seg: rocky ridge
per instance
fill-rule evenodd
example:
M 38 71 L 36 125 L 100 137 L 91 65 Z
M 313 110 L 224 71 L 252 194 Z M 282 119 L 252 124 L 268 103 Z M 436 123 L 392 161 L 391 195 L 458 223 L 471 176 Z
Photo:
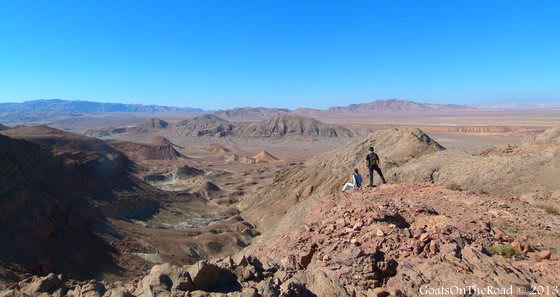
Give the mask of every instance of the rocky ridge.
M 387 175 L 392 182 L 406 183 L 427 182 L 432 182 L 452 188 L 470 190 L 498 195 L 512 195 L 522 197 L 536 194 L 541 199 L 548 199 L 560 190 L 560 185 L 556 177 L 560 172 L 560 142 L 557 137 L 560 127 L 555 127 L 535 136 L 529 137 L 520 145 L 509 145 L 490 148 L 473 155 L 455 151 L 443 151 L 409 162 L 398 168 L 388 168 Z M 560 207 L 560 201 L 550 201 Z
M 257 107 L 253 108 L 249 107 L 244 108 L 237 108 L 226 110 L 220 110 L 213 113 L 214 115 L 224 119 L 237 120 L 246 120 L 263 119 L 265 118 L 282 116 L 291 112 L 287 109 L 271 108 Z
M 312 118 L 293 115 L 285 115 L 277 117 L 268 118 L 260 121 L 252 122 L 232 122 L 221 118 L 215 115 L 202 115 L 171 124 L 155 118 L 134 127 L 125 127 L 86 131 L 85 135 L 97 137 L 105 137 L 117 134 L 128 133 L 139 134 L 149 132 L 157 132 L 161 131 L 174 132 L 180 136 L 195 137 L 218 137 L 267 138 L 278 138 L 282 137 L 308 139 L 323 137 L 339 137 L 346 138 L 353 137 L 354 133 L 350 130 L 344 127 L 328 125 Z
M 245 125 L 241 125 L 235 130 L 235 135 L 245 137 L 352 137 L 353 133 L 349 129 L 342 127 L 336 127 L 325 124 L 315 119 L 298 116 L 284 116 L 280 117 L 276 117 L 258 122 Z
M 375 131 L 361 141 L 350 143 L 337 150 L 319 154 L 302 164 L 291 166 L 280 170 L 275 176 L 271 186 L 251 205 L 245 210 L 245 215 L 257 225 L 267 226 L 275 223 L 289 207 L 312 196 L 324 196 L 339 192 L 345 182 L 350 181 L 354 168 L 359 168 L 365 182 L 368 174 L 363 170 L 369 147 L 374 146 L 376 151 L 382 159 L 382 169 L 397 167 L 424 156 L 444 150 L 442 146 L 419 129 L 411 128 L 392 128 Z

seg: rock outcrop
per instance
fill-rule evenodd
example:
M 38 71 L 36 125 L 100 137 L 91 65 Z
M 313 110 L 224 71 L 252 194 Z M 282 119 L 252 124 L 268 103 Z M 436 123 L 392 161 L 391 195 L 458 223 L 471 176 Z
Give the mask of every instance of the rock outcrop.
M 353 137 L 353 132 L 346 128 L 328 125 L 321 122 L 315 119 L 301 116 L 282 116 L 268 119 L 258 122 L 243 125 L 239 125 L 235 132 L 236 136 L 249 137 L 292 137 L 296 138 L 323 137 Z
M 469 192 L 457 192 L 438 186 L 426 185 L 384 185 L 374 190 L 353 190 L 311 203 L 296 206 L 272 229 L 250 246 L 244 253 L 256 256 L 264 263 L 274 262 L 294 270 L 323 271 L 329 279 L 345 288 L 348 293 L 358 296 L 384 292 L 382 296 L 419 296 L 421 288 L 437 288 L 455 285 L 460 287 L 475 286 L 479 288 L 496 287 L 529 287 L 533 282 L 552 286 L 560 280 L 555 272 L 560 266 L 558 254 L 550 261 L 549 249 L 557 245 L 559 239 L 551 237 L 542 238 L 537 245 L 527 239 L 547 230 L 553 233 L 560 227 L 560 219 L 518 199 L 482 196 Z M 533 221 L 533 213 L 546 216 L 546 224 Z M 533 250 L 541 250 L 538 257 Z
M 282 116 L 291 112 L 287 109 L 270 108 L 258 107 L 255 108 L 247 107 L 244 108 L 236 108 L 228 110 L 220 110 L 215 112 L 214 115 L 224 119 L 235 120 L 251 120 Z
M 230 135 L 234 129 L 234 125 L 228 121 L 222 119 L 216 116 L 212 115 L 204 115 L 184 120 L 176 124 L 174 128 L 180 135 L 185 136 L 207 136 L 222 137 Z

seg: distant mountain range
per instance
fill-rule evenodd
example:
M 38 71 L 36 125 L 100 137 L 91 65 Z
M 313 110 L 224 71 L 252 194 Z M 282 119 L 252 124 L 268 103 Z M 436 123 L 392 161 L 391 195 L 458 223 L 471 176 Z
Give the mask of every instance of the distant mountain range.
M 49 118 L 53 118 L 63 116 L 78 116 L 86 114 L 119 113 L 202 113 L 203 109 L 175 107 L 154 105 L 111 103 L 105 103 L 86 101 L 75 101 L 56 99 L 42 99 L 40 100 L 27 101 L 22 103 L 0 103 L 0 120 L 13 122 L 17 121 L 28 122 Z
M 333 113 L 345 113 L 350 112 L 355 113 L 366 112 L 418 112 L 441 111 L 456 111 L 473 110 L 476 108 L 465 105 L 449 104 L 438 104 L 418 103 L 406 100 L 390 99 L 386 100 L 377 100 L 372 102 L 360 104 L 353 104 L 342 107 L 331 107 L 324 112 Z
M 214 113 L 215 115 L 225 119 L 236 120 L 241 120 L 260 119 L 288 115 L 313 116 L 324 116 L 345 115 L 350 113 L 355 114 L 364 114 L 385 112 L 392 113 L 406 112 L 411 113 L 431 112 L 473 111 L 478 109 L 472 106 L 451 104 L 438 104 L 418 103 L 406 100 L 389 99 L 387 100 L 377 100 L 372 102 L 359 104 L 353 104 L 346 106 L 342 106 L 332 107 L 325 110 L 309 108 L 301 108 L 294 110 L 275 108 L 267 108 L 261 107 L 251 108 L 249 107 L 226 110 L 220 110 Z
M 246 107 L 215 111 L 213 114 L 223 119 L 230 120 L 254 120 L 291 115 L 312 117 L 346 115 L 351 114 L 390 113 L 415 113 L 438 112 L 449 112 L 487 110 L 560 109 L 560 103 L 542 103 L 482 104 L 473 105 L 439 104 L 419 103 L 407 100 L 387 99 L 358 104 L 351 104 L 347 106 L 338 106 L 325 109 L 301 108 L 294 110 L 282 108 Z M 24 103 L 0 103 L 0 122 L 9 123 L 33 123 L 57 118 L 72 117 L 94 114 L 121 113 L 183 113 L 187 114 L 198 113 L 213 113 L 197 108 L 151 105 L 112 103 L 105 103 L 86 101 L 73 101 L 57 99 L 44 99 L 22 102 Z
M 511 103 L 489 104 L 476 104 L 471 106 L 484 110 L 541 110 L 560 109 L 560 102 L 556 103 Z

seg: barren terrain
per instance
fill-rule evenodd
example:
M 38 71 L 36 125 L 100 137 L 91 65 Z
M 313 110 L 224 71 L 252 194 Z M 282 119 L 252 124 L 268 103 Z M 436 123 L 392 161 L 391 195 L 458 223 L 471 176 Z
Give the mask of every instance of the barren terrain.
M 558 244 L 560 210 L 559 151 L 560 111 L 511 111 L 447 110 L 453 106 L 434 112 L 430 106 L 409 106 L 415 110 L 400 112 L 378 112 L 373 104 L 368 115 L 349 110 L 333 111 L 246 109 L 218 112 L 214 115 L 148 114 L 110 114 L 51 120 L 52 127 L 1 127 L 2 161 L 5 179 L 1 188 L 3 212 L 1 218 L 3 237 L 13 239 L 3 243 L 0 261 L 0 286 L 8 296 L 38 295 L 109 296 L 335 296 L 416 296 L 420 287 L 441 287 L 453 281 L 456 286 L 515 286 L 531 290 L 533 285 L 558 286 Z M 374 146 L 389 185 L 380 185 L 377 174 L 373 180 L 377 187 L 340 193 L 343 184 L 350 181 L 353 169 L 358 167 L 367 185 L 368 175 L 364 164 L 368 146 Z M 31 248 L 31 241 L 17 232 L 31 232 L 33 226 L 40 226 L 31 238 L 47 250 Z M 9 225 L 19 215 L 35 217 L 33 223 Z M 80 239 L 96 243 L 90 246 L 80 244 Z M 70 251 L 77 256 L 65 259 L 63 254 Z M 26 253 L 14 252 L 25 243 Z M 72 249 L 64 250 L 64 243 L 72 243 Z

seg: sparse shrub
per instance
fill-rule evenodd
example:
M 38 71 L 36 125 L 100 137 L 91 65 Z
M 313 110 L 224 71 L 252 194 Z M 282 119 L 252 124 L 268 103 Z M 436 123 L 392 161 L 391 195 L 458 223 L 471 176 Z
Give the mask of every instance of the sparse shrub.
M 456 191 L 462 191 L 463 189 L 462 190 L 461 186 L 456 183 L 453 183 L 449 184 L 445 187 L 448 189 Z
M 490 222 L 490 226 L 492 229 L 496 227 L 504 231 L 508 231 L 513 233 L 517 233 L 519 232 L 521 228 L 516 224 L 513 224 L 504 219 L 501 218 L 494 221 Z
M 536 206 L 541 209 L 542 209 L 549 214 L 556 215 L 560 215 L 560 210 L 554 206 L 552 205 L 544 204 L 540 204 Z
M 489 194 L 486 190 L 482 189 L 481 189 L 478 191 L 479 195 L 488 195 Z
M 522 254 L 520 250 L 516 248 L 509 244 L 496 244 L 489 248 L 488 249 L 488 253 L 493 256 L 496 255 L 500 255 L 507 258 L 510 258 L 514 256 L 518 256 Z
M 558 250 L 556 248 L 552 247 L 550 249 L 549 247 L 549 251 L 552 253 L 550 254 L 557 254 L 558 252 Z

